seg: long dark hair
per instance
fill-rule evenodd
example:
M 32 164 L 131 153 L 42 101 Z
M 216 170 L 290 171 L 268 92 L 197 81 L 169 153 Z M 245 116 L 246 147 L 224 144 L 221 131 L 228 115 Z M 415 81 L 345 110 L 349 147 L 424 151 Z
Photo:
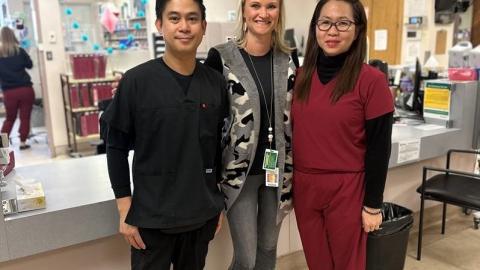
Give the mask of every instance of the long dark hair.
M 311 79 L 316 69 L 318 57 L 322 50 L 317 43 L 316 32 L 316 24 L 319 18 L 321 10 L 326 3 L 330 1 L 343 1 L 349 3 L 352 8 L 355 25 L 356 37 L 348 51 L 348 55 L 342 67 L 339 72 L 336 83 L 333 90 L 331 98 L 332 103 L 336 103 L 342 96 L 353 89 L 359 76 L 366 54 L 367 47 L 366 40 L 366 33 L 367 21 L 364 7 L 359 0 L 320 0 L 317 4 L 309 28 L 309 32 L 306 49 L 305 58 L 303 66 L 302 75 L 298 78 L 296 90 L 296 98 L 301 101 L 307 101 L 310 93 L 311 85 Z

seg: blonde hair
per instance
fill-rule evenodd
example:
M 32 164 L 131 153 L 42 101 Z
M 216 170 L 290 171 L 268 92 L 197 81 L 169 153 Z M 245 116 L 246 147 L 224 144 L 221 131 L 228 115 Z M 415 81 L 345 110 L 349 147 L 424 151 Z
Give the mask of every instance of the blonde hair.
M 19 53 L 19 43 L 13 31 L 8 27 L 3 27 L 0 32 L 0 57 L 8 57 L 16 55 Z
M 293 49 L 286 44 L 284 31 L 285 29 L 285 11 L 284 0 L 279 0 L 280 6 L 280 15 L 276 27 L 273 31 L 272 36 L 272 47 L 285 53 L 289 54 Z M 246 23 L 243 14 L 244 9 L 246 0 L 240 0 L 239 3 L 237 23 L 236 36 L 235 40 L 238 46 L 245 49 L 246 43 L 246 34 L 248 30 L 245 25 Z

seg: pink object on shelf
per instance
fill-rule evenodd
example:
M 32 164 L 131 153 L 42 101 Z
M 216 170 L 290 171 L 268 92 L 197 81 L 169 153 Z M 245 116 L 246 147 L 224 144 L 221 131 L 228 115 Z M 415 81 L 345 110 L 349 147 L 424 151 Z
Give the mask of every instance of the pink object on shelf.
M 101 54 L 70 54 L 71 69 L 73 74 L 73 79 L 81 79 L 104 78 L 106 75 L 106 71 L 107 59 L 105 55 Z
M 116 17 L 114 13 L 109 7 L 105 7 L 104 6 L 103 11 L 100 21 L 103 26 L 111 33 L 113 33 L 119 20 L 117 16 Z
M 95 73 L 95 77 L 100 78 L 104 78 L 106 73 L 106 66 L 107 60 L 105 55 L 100 54 L 96 54 L 95 56 L 94 54 L 94 61 L 95 67 L 94 69 Z
M 80 98 L 79 89 L 77 85 L 72 85 L 70 89 L 71 92 L 70 93 L 71 105 L 72 109 L 81 107 L 80 106 Z
M 92 106 L 90 95 L 90 92 L 88 84 L 82 84 L 80 87 L 80 91 L 81 103 L 82 107 L 88 107 Z
M 477 72 L 475 69 L 471 68 L 449 68 L 448 71 L 448 76 L 449 80 L 456 81 L 473 81 L 477 80 Z

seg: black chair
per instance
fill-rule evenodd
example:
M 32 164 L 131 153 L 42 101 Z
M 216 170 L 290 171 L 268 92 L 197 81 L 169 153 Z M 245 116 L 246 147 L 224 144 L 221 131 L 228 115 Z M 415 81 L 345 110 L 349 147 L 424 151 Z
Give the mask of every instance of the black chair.
M 106 146 L 105 142 L 107 126 L 106 125 L 102 120 L 98 120 L 100 121 L 100 139 L 97 141 L 92 142 L 91 144 L 96 147 L 96 154 L 105 154 L 106 152 Z M 106 100 L 103 100 L 98 102 L 98 107 L 100 112 L 104 112 L 113 100 L 114 99 L 110 99 Z
M 427 167 L 423 168 L 422 184 L 416 191 L 421 194 L 420 218 L 419 227 L 418 245 L 417 256 L 417 260 L 421 260 L 423 228 L 424 200 L 431 200 L 438 201 L 443 203 L 443 207 L 442 226 L 441 233 L 445 235 L 445 227 L 447 204 L 455 205 L 467 209 L 480 210 L 480 174 L 476 174 L 462 171 L 450 170 L 450 161 L 452 152 L 453 153 L 480 154 L 480 151 L 468 150 L 463 150 L 451 149 L 447 154 L 446 169 Z M 427 171 L 439 172 L 441 173 L 427 179 Z

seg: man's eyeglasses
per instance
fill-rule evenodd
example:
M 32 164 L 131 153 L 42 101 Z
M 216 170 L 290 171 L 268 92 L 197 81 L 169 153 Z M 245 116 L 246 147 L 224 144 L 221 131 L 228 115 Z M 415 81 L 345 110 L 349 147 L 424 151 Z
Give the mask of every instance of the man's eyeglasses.
M 334 25 L 338 32 L 345 32 L 349 30 L 352 24 L 355 24 L 355 22 L 348 20 L 343 20 L 335 22 L 333 22 L 329 20 L 318 20 L 316 24 L 316 25 L 320 31 L 329 31 Z

